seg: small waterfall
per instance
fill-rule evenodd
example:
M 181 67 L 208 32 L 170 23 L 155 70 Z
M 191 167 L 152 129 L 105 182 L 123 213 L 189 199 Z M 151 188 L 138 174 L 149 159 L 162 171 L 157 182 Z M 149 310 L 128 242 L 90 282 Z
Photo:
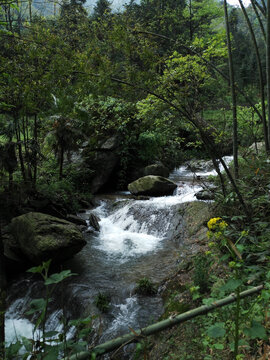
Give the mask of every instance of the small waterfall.
M 81 216 L 88 221 L 91 211 L 100 218 L 100 232 L 85 233 L 87 244 L 83 250 L 72 259 L 67 262 L 66 267 L 79 274 L 77 277 L 68 279 L 60 293 L 69 311 L 69 317 L 88 316 L 97 311 L 94 305 L 94 299 L 100 293 L 109 293 L 111 297 L 110 311 L 108 315 L 102 315 L 103 331 L 100 341 L 104 341 L 129 331 L 129 327 L 134 328 L 142 327 L 157 319 L 162 311 L 162 301 L 159 296 L 151 297 L 135 296 L 133 292 L 137 281 L 144 276 L 155 282 L 161 281 L 176 265 L 179 255 L 179 244 L 173 240 L 173 234 L 180 231 L 181 221 L 180 209 L 183 203 L 196 200 L 195 194 L 203 188 L 198 178 L 205 178 L 209 175 L 216 175 L 214 170 L 199 171 L 195 173 L 189 170 L 188 163 L 171 172 L 170 179 L 176 182 L 178 186 L 173 196 L 158 197 L 147 200 L 136 200 L 128 198 L 128 193 L 117 195 L 112 199 L 103 199 L 95 209 L 87 211 Z M 11 294 L 15 294 L 9 302 L 10 306 L 6 314 L 6 326 L 7 342 L 15 341 L 17 336 L 21 335 L 32 338 L 34 326 L 29 320 L 23 317 L 29 306 L 32 297 L 40 297 L 38 288 L 29 277 L 27 280 L 19 281 L 10 288 Z M 46 330 L 63 331 L 62 319 L 63 311 L 59 302 L 59 291 L 54 300 L 54 305 L 49 313 Z M 68 334 L 68 339 L 74 335 L 75 329 L 71 328 Z M 233 157 L 225 157 L 226 164 L 230 162 Z M 42 335 L 38 331 L 36 336 Z

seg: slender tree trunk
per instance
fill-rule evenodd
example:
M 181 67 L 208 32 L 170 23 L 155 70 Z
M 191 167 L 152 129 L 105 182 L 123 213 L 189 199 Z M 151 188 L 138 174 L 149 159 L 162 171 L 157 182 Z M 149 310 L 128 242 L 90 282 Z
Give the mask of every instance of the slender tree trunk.
M 35 188 L 37 176 L 37 154 L 38 136 L 38 125 L 37 116 L 35 113 L 34 118 L 34 143 L 33 160 L 34 173 L 33 176 L 33 184 Z
M 60 154 L 60 158 L 59 160 L 60 164 L 59 169 L 59 180 L 62 180 L 63 174 L 63 170 L 64 154 L 64 148 L 65 147 L 61 146 Z
M 190 41 L 194 40 L 193 39 L 193 35 L 192 22 L 192 0 L 189 0 L 189 27 L 190 37 Z
M 32 21 L 32 1 L 30 0 L 28 1 L 29 11 L 29 18 L 31 24 Z
M 11 14 L 10 5 L 8 5 L 8 14 L 9 28 L 10 31 L 13 32 L 13 28 Z
M 213 154 L 211 154 L 212 158 L 212 160 L 215 170 L 217 173 L 220 180 L 222 192 L 224 197 L 226 196 L 226 190 L 224 178 L 220 170 L 219 165 L 215 157 L 213 157 Z
M 24 161 L 23 157 L 21 141 L 20 136 L 20 130 L 18 127 L 16 130 L 16 134 L 18 150 L 20 163 L 21 171 L 24 182 L 26 183 L 26 175 Z
M 257 7 L 255 5 L 254 0 L 251 0 L 251 3 L 254 11 L 256 15 L 257 19 L 259 23 L 260 28 L 265 42 L 266 42 L 266 35 L 263 23 L 259 14 L 258 11 Z
M 243 4 L 242 0 L 239 0 L 240 5 L 246 21 L 251 35 L 256 55 L 257 64 L 259 72 L 259 82 L 261 99 L 262 109 L 262 117 L 263 127 L 265 146 L 266 152 L 269 153 L 269 147 L 268 130 L 266 116 L 265 101 L 264 88 L 263 71 L 262 66 L 261 59 L 258 46 L 254 32 L 250 21 L 245 8 Z
M 266 12 L 267 14 L 266 8 L 264 3 L 264 6 L 261 6 L 258 2 L 257 0 L 252 0 L 254 1 L 254 5 L 258 8 L 256 9 L 259 9 L 261 13 L 265 18 L 266 16 Z
M 0 224 L 0 359 L 4 359 L 5 357 L 5 348 L 4 344 L 5 340 L 5 320 L 6 300 L 6 273 L 5 269 L 4 252 L 3 244 L 2 239 L 2 231 L 1 222 Z
M 227 7 L 227 2 L 228 1 L 224 0 L 224 7 L 225 21 L 226 27 L 227 43 L 228 51 L 229 65 L 230 81 L 231 93 L 232 101 L 233 123 L 233 146 L 234 168 L 234 175 L 236 179 L 239 177 L 238 153 L 238 141 L 237 118 L 236 95 L 235 87 L 234 74 L 232 56 L 231 41 L 230 36 L 230 32 Z
M 268 139 L 270 143 L 270 0 L 267 0 L 267 13 L 266 20 L 267 24 L 266 35 L 266 62 L 267 86 L 267 105 L 268 125 Z

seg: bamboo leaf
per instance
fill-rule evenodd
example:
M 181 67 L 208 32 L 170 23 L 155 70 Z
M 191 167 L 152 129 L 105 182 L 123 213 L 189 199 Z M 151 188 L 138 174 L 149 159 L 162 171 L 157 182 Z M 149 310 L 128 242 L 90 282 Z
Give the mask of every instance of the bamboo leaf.
M 214 338 L 219 338 L 224 336 L 226 332 L 224 328 L 225 323 L 221 322 L 220 323 L 216 323 L 216 324 L 208 328 L 207 333 L 209 337 Z

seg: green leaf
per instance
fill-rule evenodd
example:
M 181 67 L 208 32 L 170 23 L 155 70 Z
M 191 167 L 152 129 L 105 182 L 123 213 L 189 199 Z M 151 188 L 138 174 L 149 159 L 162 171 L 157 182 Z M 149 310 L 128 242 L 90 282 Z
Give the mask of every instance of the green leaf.
M 213 345 L 215 349 L 222 350 L 224 349 L 224 345 L 219 343 L 217 343 Z
M 242 281 L 238 279 L 230 279 L 226 284 L 221 287 L 222 292 L 223 291 L 227 291 L 231 292 L 235 290 L 240 286 L 242 285 Z
M 8 348 L 7 347 L 6 352 L 7 358 L 12 358 L 16 355 L 17 355 L 22 346 L 23 346 L 21 342 L 19 341 L 15 342 L 17 343 L 11 344 L 10 344 Z
M 213 325 L 207 329 L 207 333 L 209 337 L 214 338 L 219 338 L 224 336 L 226 332 L 224 328 L 225 323 L 221 322 L 219 323 L 215 323 L 217 324 Z
M 22 337 L 22 342 L 26 350 L 30 352 L 31 350 L 32 352 L 32 343 L 28 338 L 24 337 Z
M 42 265 L 40 265 L 36 267 L 33 267 L 27 270 L 27 272 L 36 273 L 41 273 L 43 269 Z
M 258 322 L 254 320 L 253 320 L 250 328 L 246 328 L 245 327 L 244 332 L 249 338 L 254 339 L 267 339 L 267 336 L 265 328 Z
M 45 357 L 42 358 L 45 360 L 54 360 L 58 358 L 59 350 L 58 352 L 58 347 L 56 346 L 48 346 L 48 344 L 45 348 L 45 353 L 46 353 Z
M 65 270 L 59 273 L 52 274 L 49 278 L 45 280 L 44 284 L 47 285 L 56 284 L 61 282 L 65 279 L 72 276 L 76 275 L 78 274 L 73 273 L 72 274 L 70 270 Z
M 50 332 L 45 332 L 44 335 L 46 338 L 51 338 L 59 334 L 58 333 L 57 331 L 48 331 Z
M 43 311 L 46 305 L 46 300 L 42 298 L 38 298 L 40 299 L 35 299 L 31 301 L 30 305 L 31 309 L 25 313 L 28 314 L 26 315 L 30 315 L 33 314 L 37 312 Z

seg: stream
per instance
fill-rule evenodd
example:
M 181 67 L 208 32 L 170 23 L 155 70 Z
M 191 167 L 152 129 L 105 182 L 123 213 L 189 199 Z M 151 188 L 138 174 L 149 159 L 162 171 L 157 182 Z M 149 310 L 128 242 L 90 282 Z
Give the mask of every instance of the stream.
M 116 193 L 111 195 L 97 196 L 98 205 L 94 210 L 89 210 L 79 215 L 88 221 L 89 214 L 93 213 L 100 218 L 100 232 L 84 232 L 87 243 L 83 250 L 66 263 L 64 267 L 79 275 L 68 279 L 56 289 L 49 311 L 48 319 L 46 327 L 47 331 L 55 330 L 60 332 L 64 329 L 61 321 L 62 317 L 74 319 L 80 317 L 84 317 L 97 313 L 94 302 L 99 293 L 108 294 L 111 300 L 108 314 L 102 314 L 94 326 L 99 327 L 101 335 L 99 339 L 100 343 L 130 331 L 129 328 L 136 329 L 157 321 L 163 310 L 162 300 L 160 296 L 138 296 L 134 294 L 134 289 L 138 280 L 145 277 L 157 284 L 175 269 L 179 261 L 179 253 L 181 249 L 181 245 L 174 235 L 182 230 L 181 217 L 178 211 L 184 202 L 196 201 L 195 193 L 203 188 L 201 180 L 212 174 L 217 174 L 211 169 L 194 173 L 190 171 L 186 164 L 172 171 L 170 177 L 178 186 L 173 196 L 151 198 L 147 200 L 132 200 L 128 192 Z M 33 298 L 44 296 L 43 284 L 37 277 L 29 274 L 24 274 L 10 285 L 8 291 L 6 319 L 6 343 L 14 342 L 21 335 L 32 339 L 35 319 L 25 315 Z M 71 338 L 74 334 L 74 328 L 70 328 L 66 337 Z M 231 161 L 231 157 L 225 157 L 227 163 Z

